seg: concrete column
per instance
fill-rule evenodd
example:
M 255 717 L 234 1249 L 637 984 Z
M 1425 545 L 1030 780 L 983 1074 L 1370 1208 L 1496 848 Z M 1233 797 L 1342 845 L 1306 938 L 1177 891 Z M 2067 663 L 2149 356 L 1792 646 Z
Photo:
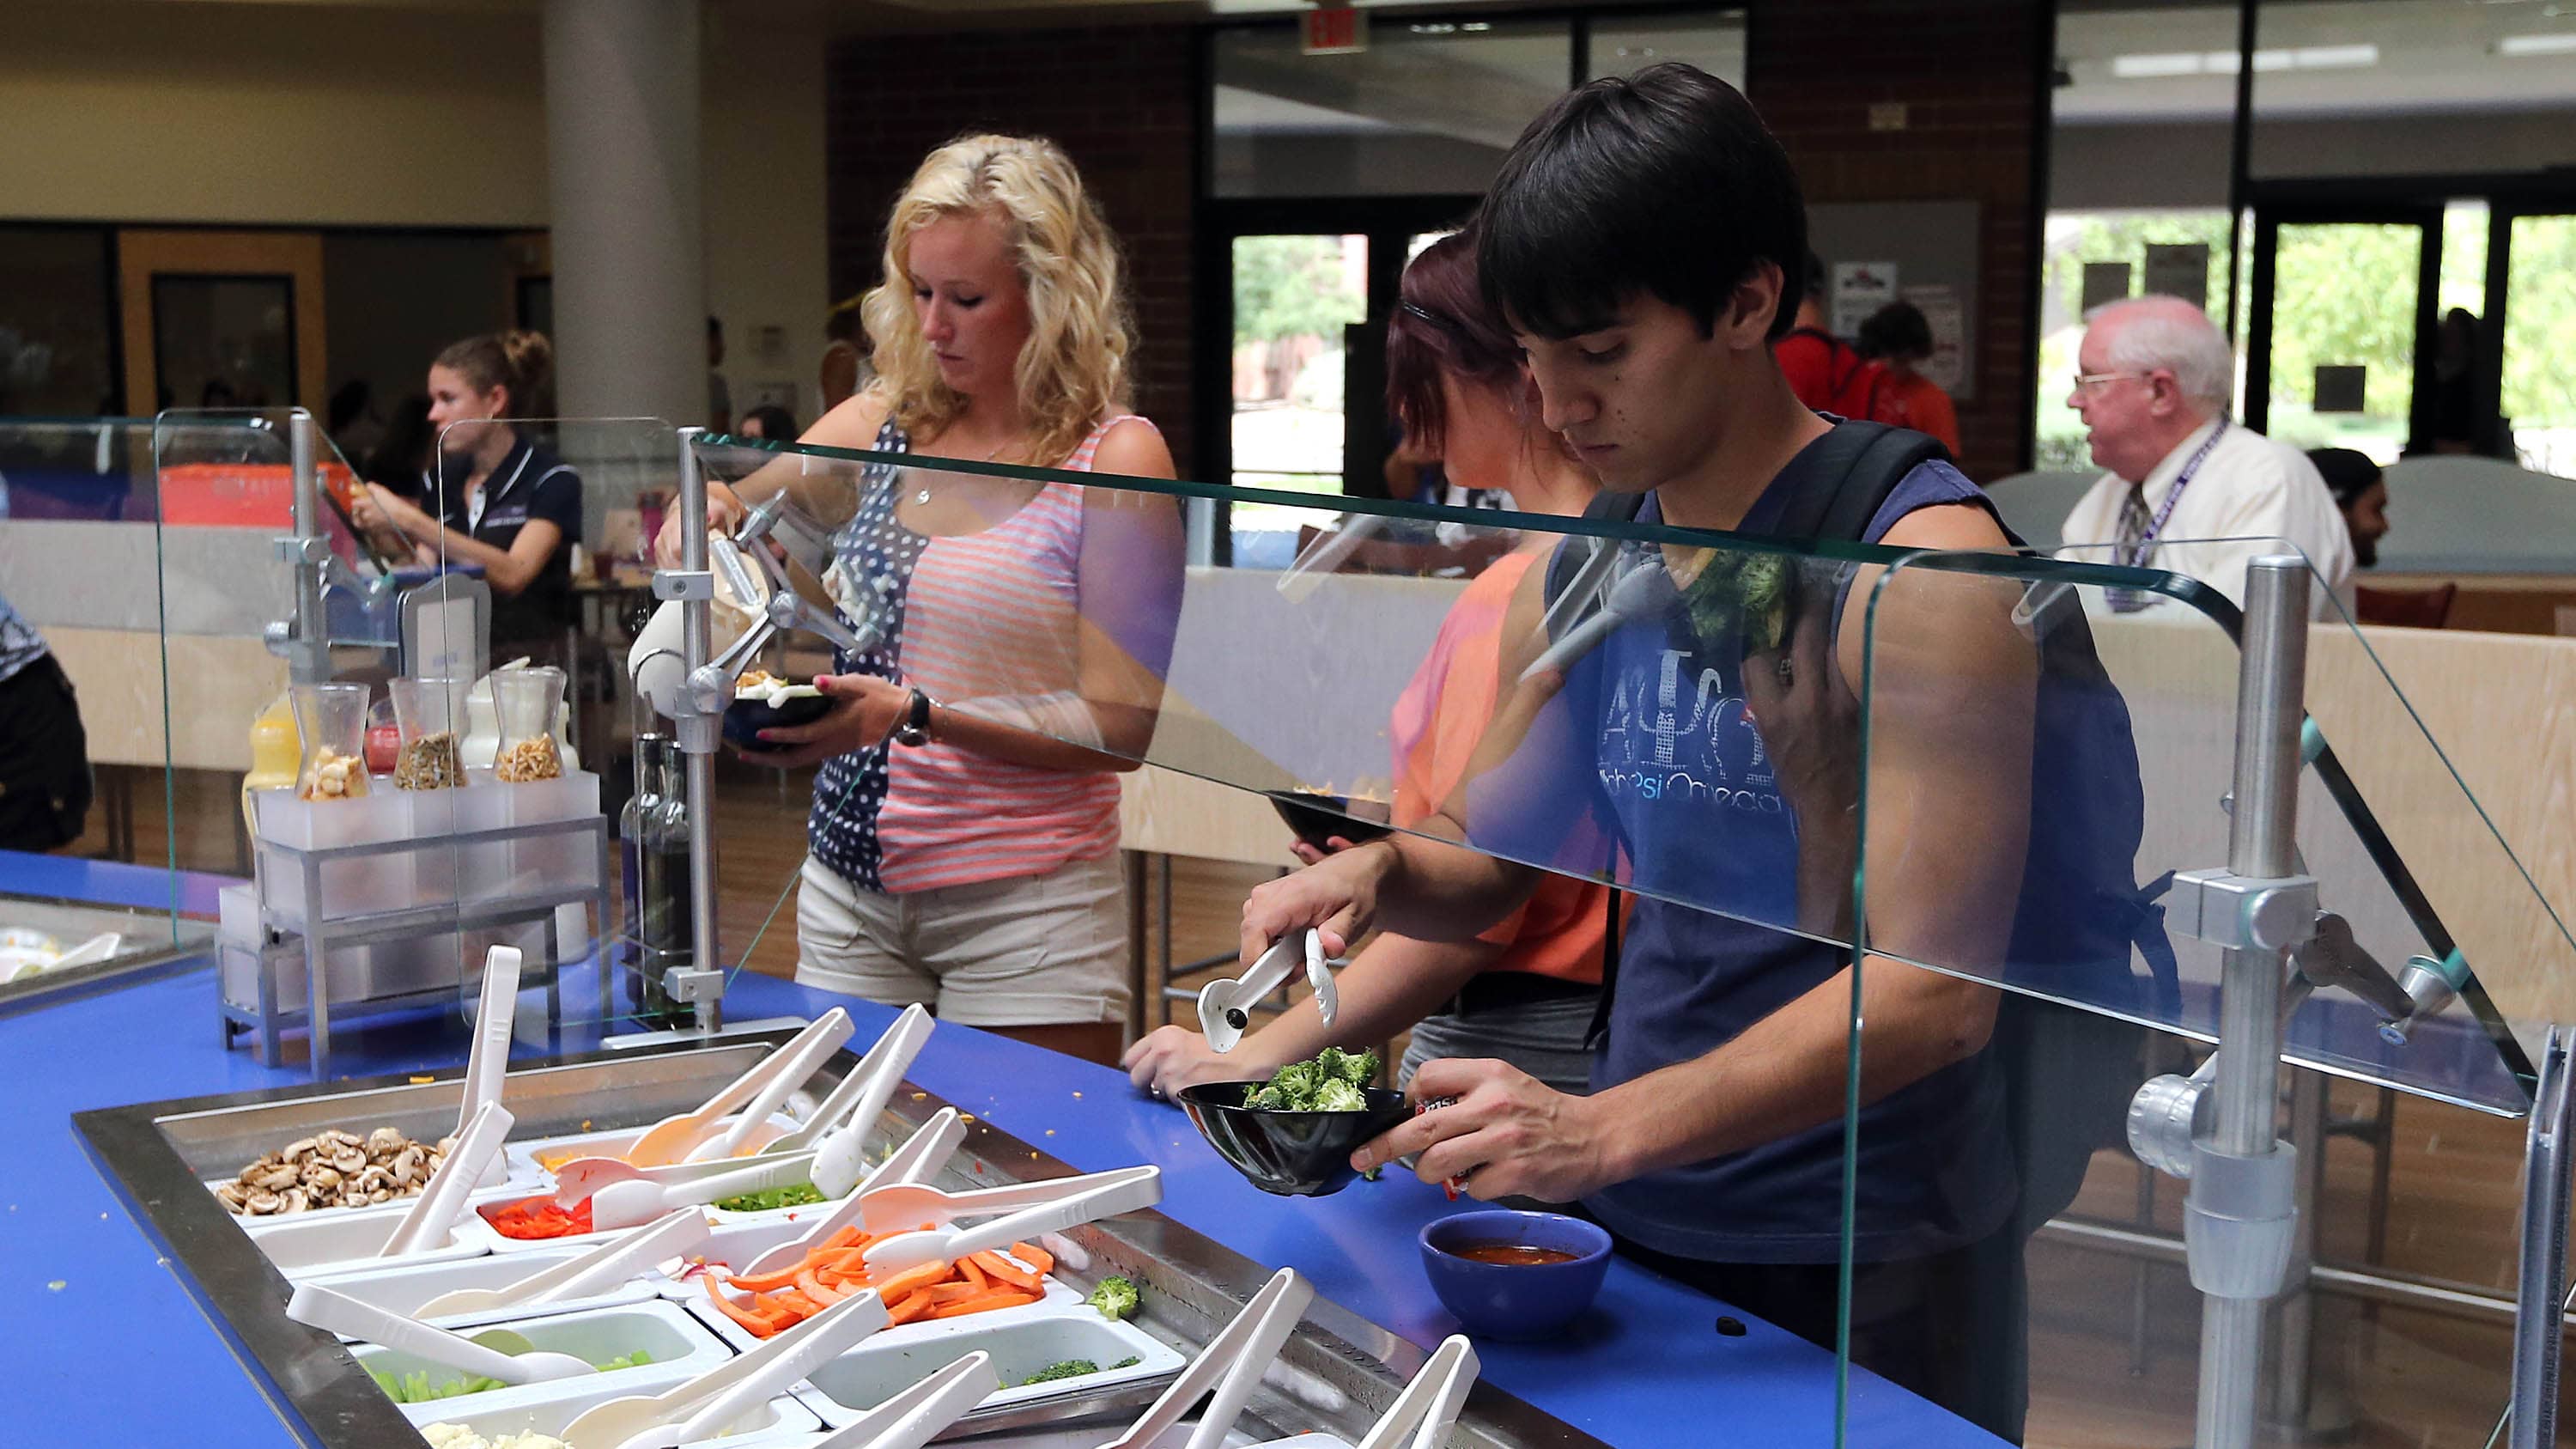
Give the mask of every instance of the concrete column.
M 566 417 L 657 415 L 679 425 L 703 423 L 707 404 L 700 166 L 700 0 L 546 0 L 543 31 L 558 409 Z

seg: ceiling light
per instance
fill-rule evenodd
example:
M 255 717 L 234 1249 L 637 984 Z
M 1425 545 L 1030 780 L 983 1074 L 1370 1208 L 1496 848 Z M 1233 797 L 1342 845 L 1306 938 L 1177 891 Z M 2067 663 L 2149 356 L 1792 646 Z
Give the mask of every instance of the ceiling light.
M 2232 76 L 2240 70 L 2239 52 L 2221 51 L 2129 54 L 2111 58 L 2111 74 L 2118 79 L 2170 78 L 2199 75 Z M 2378 46 L 2371 44 L 2343 45 L 2257 50 L 2252 58 L 2257 74 L 2285 71 L 2358 68 L 2378 65 L 2380 57 Z
M 2110 63 L 2113 77 L 2125 79 L 2160 78 L 2200 74 L 2203 68 L 2203 57 L 2196 53 L 2164 53 L 2115 56 Z
M 2496 44 L 2496 54 L 2507 57 L 2525 57 L 2576 53 L 2576 32 L 2563 33 L 2520 35 L 2504 37 Z

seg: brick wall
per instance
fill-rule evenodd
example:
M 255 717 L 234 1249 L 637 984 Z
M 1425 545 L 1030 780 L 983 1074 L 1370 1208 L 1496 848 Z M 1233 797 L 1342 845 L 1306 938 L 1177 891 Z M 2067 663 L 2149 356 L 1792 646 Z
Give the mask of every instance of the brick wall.
M 1788 149 L 1812 203 L 1968 199 L 1981 203 L 1974 401 L 1959 406 L 1965 470 L 1982 481 L 2002 477 L 2020 467 L 2032 393 L 2024 352 L 2034 321 L 2030 314 L 2033 149 L 2045 135 L 2048 102 L 2034 82 L 2045 40 L 2044 0 L 1764 0 L 1752 12 L 1746 91 Z M 1904 131 L 1870 131 L 1869 107 L 1880 102 L 1904 102 L 1908 124 Z
M 1124 245 L 1139 346 L 1135 355 L 1139 409 L 1161 426 L 1185 477 L 1192 469 L 1190 386 L 1194 32 L 1183 26 L 1116 26 L 865 37 L 835 43 L 827 72 L 829 267 L 833 296 L 846 296 L 878 281 L 884 218 L 917 163 L 930 150 L 963 131 L 982 130 L 1043 134 L 1067 148 Z

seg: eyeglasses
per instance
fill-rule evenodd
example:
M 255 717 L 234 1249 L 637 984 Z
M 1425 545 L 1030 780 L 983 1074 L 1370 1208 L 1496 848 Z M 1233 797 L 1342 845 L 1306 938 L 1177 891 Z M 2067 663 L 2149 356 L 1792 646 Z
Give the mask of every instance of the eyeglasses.
M 2080 393 L 2089 393 L 2100 386 L 2117 380 L 2142 378 L 2144 374 L 2134 372 L 2117 371 L 2113 372 L 2085 373 L 2074 374 L 2071 379 L 2073 390 Z

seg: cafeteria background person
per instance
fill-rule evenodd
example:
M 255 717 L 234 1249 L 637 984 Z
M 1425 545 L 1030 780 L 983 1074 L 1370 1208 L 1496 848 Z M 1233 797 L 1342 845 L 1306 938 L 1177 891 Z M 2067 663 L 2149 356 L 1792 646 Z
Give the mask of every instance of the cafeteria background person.
M 542 663 L 563 663 L 567 630 L 574 621 L 569 554 L 581 533 L 582 487 L 578 472 L 510 421 L 540 415 L 551 362 L 550 344 L 536 331 L 515 330 L 467 338 L 446 348 L 428 370 L 429 421 L 436 434 L 429 496 L 415 505 L 381 483 L 369 483 L 352 516 L 361 528 L 391 527 L 409 541 L 418 563 L 462 562 L 479 565 L 493 597 L 491 640 L 496 660 L 524 653 Z
M 36 630 L 0 596 L 0 850 L 43 852 L 70 845 L 83 835 L 93 792 L 92 773 L 74 687 Z
M 1917 306 L 1901 299 L 1884 305 L 1862 323 L 1856 351 L 1886 368 L 1882 390 L 1890 411 L 1887 421 L 1934 436 L 1956 460 L 1961 448 L 1955 406 L 1946 392 L 1918 369 L 1933 355 L 1934 345 L 1928 321 Z
M 820 362 L 819 383 L 824 408 L 827 413 L 853 396 L 874 379 L 867 358 L 872 345 L 864 331 L 862 317 L 864 298 L 853 296 L 829 309 L 824 329 L 828 341 Z
M 1219 1055 L 1199 1032 L 1167 1024 L 1130 1047 L 1123 1060 L 1135 1084 L 1165 1096 L 1201 1082 L 1256 1079 L 1333 1044 L 1356 1049 L 1413 1030 L 1397 1080 L 1401 1087 L 1424 1061 L 1444 1057 L 1500 1059 L 1563 1092 L 1588 1091 L 1591 1055 L 1586 1039 L 1598 1001 L 1609 887 L 1595 882 L 1547 875 L 1519 909 L 1473 938 L 1443 942 L 1381 932 L 1336 976 L 1340 1010 L 1329 1029 L 1309 996 Z M 1597 482 L 1540 423 L 1513 338 L 1486 307 L 1477 280 L 1472 230 L 1435 241 L 1408 265 L 1386 341 L 1387 397 L 1409 441 L 1444 460 L 1450 480 L 1466 488 L 1508 492 L 1523 512 L 1579 516 L 1598 491 Z M 1390 732 L 1395 760 L 1394 825 L 1410 829 L 1437 811 L 1458 784 L 1500 697 L 1506 620 L 1512 600 L 1533 567 L 1541 567 L 1562 535 L 1533 531 L 1518 549 L 1487 564 L 1451 607 L 1428 654 L 1397 701 Z M 1294 849 L 1310 863 L 1324 857 L 1301 840 Z
M 2199 579 L 2241 605 L 2248 561 L 2289 543 L 2307 558 L 2319 582 L 2311 597 L 2315 617 L 2327 617 L 2354 564 L 2350 535 L 2316 469 L 2298 449 L 2255 432 L 2226 416 L 2234 380 L 2233 349 L 2200 307 L 2170 296 L 2147 296 L 2107 304 L 2091 313 L 2066 402 L 2086 423 L 2091 459 L 2105 471 L 2079 500 L 2060 529 L 2060 558 L 2152 568 Z M 2146 591 L 2084 590 L 2120 610 L 2165 607 L 2173 601 Z
M 1480 932 L 1528 899 L 1542 863 L 1592 871 L 1621 856 L 1636 893 L 1590 1096 L 1564 1094 L 1499 1060 L 1426 1062 L 1409 1089 L 1424 1110 L 1353 1154 L 1362 1171 L 1410 1156 L 1422 1180 L 1462 1179 L 1472 1196 L 1580 1200 L 1634 1258 L 1820 1344 L 1836 1342 L 1844 1244 L 1852 1251 L 1850 1343 L 1854 1361 L 2007 1439 L 2018 1438 L 2026 1399 L 2017 1165 L 1992 1038 L 1999 1004 L 1993 987 L 1874 955 L 1857 983 L 1845 947 L 1858 840 L 1858 690 L 1864 639 L 1920 666 L 1872 693 L 1868 936 L 1879 952 L 1999 970 L 2028 854 L 2036 662 L 2010 622 L 2018 591 L 1974 579 L 1867 610 L 1871 574 L 1797 574 L 1780 637 L 1761 639 L 1694 590 L 1739 576 L 1699 548 L 1631 542 L 1622 561 L 1665 572 L 1677 603 L 1613 627 L 1596 647 L 1514 689 L 1432 833 L 1476 841 L 1475 852 L 1413 834 L 1362 844 L 1252 891 L 1243 912 L 1241 958 L 1308 926 L 1336 953 L 1373 927 L 1450 941 Z M 1525 352 L 1547 425 L 1646 523 L 1760 534 L 1838 479 L 1820 448 L 1845 430 L 1803 406 L 1769 345 L 1791 326 L 1803 277 L 1805 209 L 1787 154 L 1736 89 L 1683 64 L 1589 82 L 1535 120 L 1505 160 L 1481 213 L 1481 285 Z M 2010 541 L 1980 489 L 1946 463 L 1930 460 L 1895 479 L 1863 538 L 1897 548 L 2000 550 Z M 1524 587 L 1504 678 L 1541 661 L 1543 592 Z M 1845 1179 L 1845 1092 L 1855 1090 L 1853 1177 Z
M 836 702 L 820 723 L 764 732 L 763 764 L 819 764 L 799 899 L 800 983 L 892 1004 L 931 1003 L 938 1015 L 1106 1064 L 1117 1060 L 1130 996 L 1116 773 L 1133 768 L 1152 738 L 1178 614 L 1184 551 L 1178 503 L 1155 494 L 871 464 L 860 474 L 856 499 L 817 496 L 821 479 L 782 459 L 732 489 L 710 484 L 712 521 L 728 526 L 744 506 L 783 486 L 837 527 L 833 573 L 845 614 L 871 592 L 886 642 L 816 681 Z M 866 294 L 866 332 L 875 339 L 876 380 L 805 433 L 809 444 L 1166 478 L 1175 470 L 1158 430 L 1131 411 L 1130 329 L 1115 238 L 1066 153 L 1045 139 L 973 134 L 929 154 L 887 220 L 883 283 Z M 676 557 L 677 520 L 669 520 L 659 542 Z

